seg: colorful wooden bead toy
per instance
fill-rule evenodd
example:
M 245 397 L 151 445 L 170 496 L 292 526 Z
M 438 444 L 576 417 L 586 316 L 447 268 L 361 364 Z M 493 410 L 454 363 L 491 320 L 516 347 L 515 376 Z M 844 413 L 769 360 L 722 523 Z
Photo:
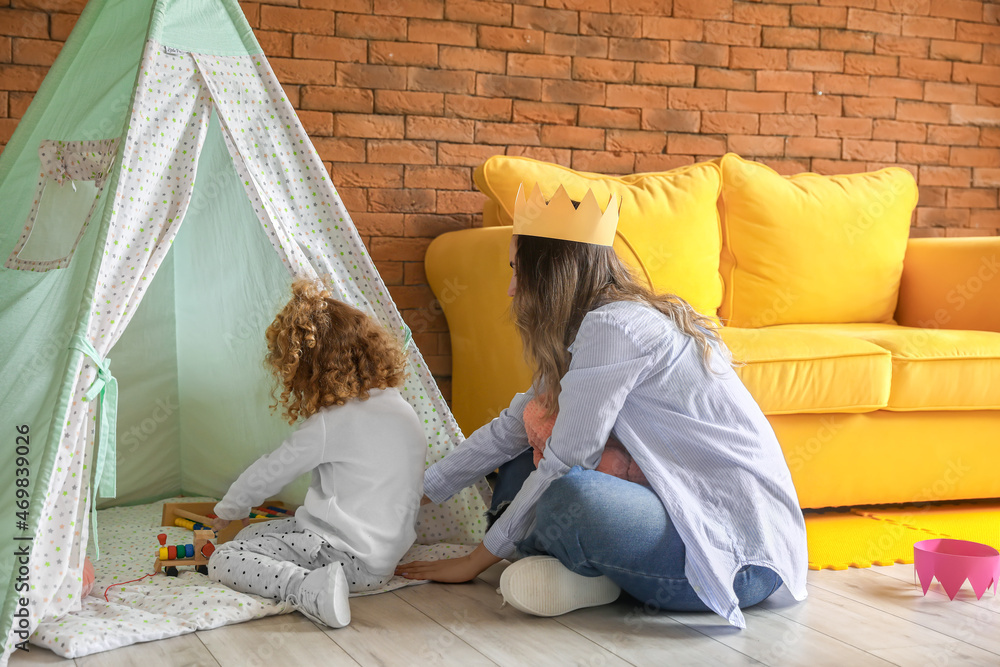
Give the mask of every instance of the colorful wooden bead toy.
M 166 533 L 161 533 L 157 536 L 160 546 L 157 550 L 154 565 L 154 574 L 160 572 L 162 568 L 167 576 L 177 576 L 177 566 L 186 566 L 193 565 L 198 572 L 208 575 L 207 562 L 215 549 L 215 545 L 211 542 L 214 532 L 208 529 L 194 531 L 195 540 L 193 544 L 175 545 L 166 545 Z

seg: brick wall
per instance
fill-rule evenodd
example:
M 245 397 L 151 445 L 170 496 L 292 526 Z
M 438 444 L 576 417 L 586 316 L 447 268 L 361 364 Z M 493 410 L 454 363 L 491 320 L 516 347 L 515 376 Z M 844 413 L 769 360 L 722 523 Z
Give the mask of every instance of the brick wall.
M 447 396 L 450 359 L 446 324 L 426 284 L 421 260 L 431 239 L 442 232 L 478 225 L 483 198 L 472 185 L 471 169 L 493 153 L 531 156 L 581 169 L 614 173 L 668 169 L 731 151 L 765 162 L 781 172 L 844 173 L 900 164 L 916 174 L 922 195 L 912 233 L 921 236 L 995 235 L 1000 231 L 1000 4 L 971 0 L 521 0 L 512 3 L 465 0 L 268 0 L 243 3 L 244 11 L 325 161 L 379 268 Z M 6 142 L 83 6 L 85 0 L 0 0 L 0 143 Z

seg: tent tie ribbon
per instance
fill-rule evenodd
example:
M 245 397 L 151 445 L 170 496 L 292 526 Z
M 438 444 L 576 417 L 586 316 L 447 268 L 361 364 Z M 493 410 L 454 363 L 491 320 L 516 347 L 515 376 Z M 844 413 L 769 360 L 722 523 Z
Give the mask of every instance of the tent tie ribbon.
M 88 402 L 99 396 L 100 403 L 94 483 L 92 489 L 96 488 L 101 497 L 116 497 L 116 440 L 118 389 L 117 381 L 110 371 L 110 360 L 102 358 L 87 339 L 78 335 L 71 342 L 70 348 L 78 350 L 91 359 L 97 370 L 97 376 L 89 388 L 85 391 L 83 399 Z M 97 535 L 97 523 L 96 494 L 91 499 L 91 520 L 96 559 L 100 559 Z

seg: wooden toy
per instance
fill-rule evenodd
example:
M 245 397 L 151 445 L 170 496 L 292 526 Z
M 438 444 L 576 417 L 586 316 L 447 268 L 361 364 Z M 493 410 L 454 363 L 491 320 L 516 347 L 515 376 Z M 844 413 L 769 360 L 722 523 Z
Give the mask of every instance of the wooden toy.
M 159 573 L 163 567 L 166 576 L 178 576 L 177 566 L 188 566 L 193 565 L 199 573 L 207 575 L 208 571 L 207 564 L 216 546 L 210 541 L 214 534 L 212 530 L 196 530 L 194 534 L 194 544 L 166 546 L 167 537 L 165 533 L 158 534 L 158 540 L 161 546 L 157 550 L 154 565 L 154 574 Z
M 216 518 L 213 512 L 216 502 L 195 502 L 187 503 L 180 502 L 176 503 L 164 503 L 161 525 L 168 526 L 179 526 L 196 531 L 200 529 L 211 530 L 212 520 Z M 267 501 L 262 506 L 251 509 L 250 524 L 279 518 L 286 518 L 294 515 L 295 508 L 289 508 L 279 501 Z M 223 544 L 233 539 L 243 527 L 242 521 L 233 521 L 227 527 L 217 535 L 216 544 Z

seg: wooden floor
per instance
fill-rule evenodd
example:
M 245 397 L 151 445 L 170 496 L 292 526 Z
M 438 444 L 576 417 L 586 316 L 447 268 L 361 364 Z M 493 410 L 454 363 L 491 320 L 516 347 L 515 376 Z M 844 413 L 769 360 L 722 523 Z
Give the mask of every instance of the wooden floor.
M 744 610 L 748 629 L 738 630 L 713 613 L 645 613 L 642 608 L 622 601 L 553 618 L 529 617 L 507 606 L 501 610 L 496 588 L 505 563 L 500 563 L 472 583 L 457 585 L 428 584 L 352 600 L 352 624 L 340 630 L 322 630 L 297 612 L 114 650 L 70 661 L 40 649 L 14 656 L 10 665 L 74 663 L 80 667 L 168 666 L 381 665 L 511 665 L 516 666 L 715 665 L 834 666 L 898 665 L 926 667 L 948 665 L 1000 665 L 1000 601 L 990 590 L 978 602 L 968 582 L 952 602 L 935 580 L 925 598 L 913 580 L 913 565 L 808 572 L 809 599 L 797 604 L 784 586 L 763 603 Z

